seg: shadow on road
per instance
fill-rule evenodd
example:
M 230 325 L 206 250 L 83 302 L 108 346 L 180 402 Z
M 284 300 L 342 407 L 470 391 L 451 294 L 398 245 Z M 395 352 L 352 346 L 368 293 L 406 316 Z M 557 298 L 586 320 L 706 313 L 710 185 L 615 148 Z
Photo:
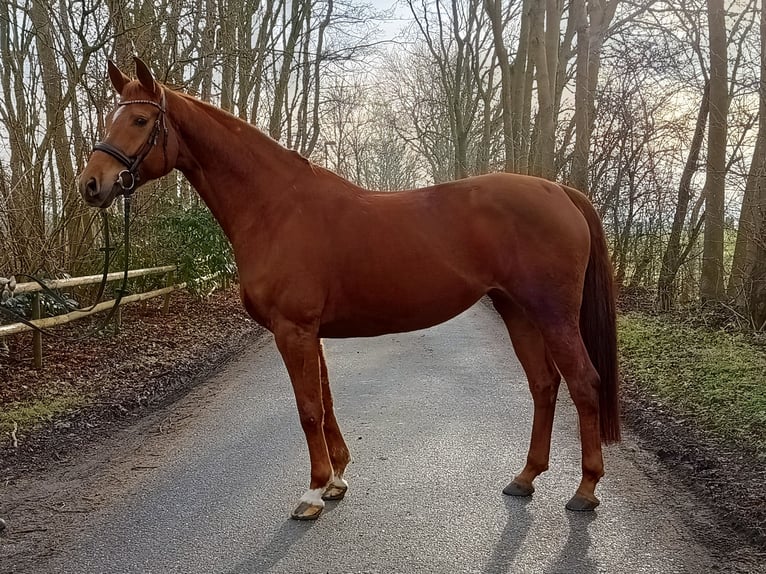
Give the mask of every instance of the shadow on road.
M 515 571 L 514 562 L 527 537 L 532 524 L 532 515 L 527 507 L 533 499 L 529 498 L 507 498 L 505 502 L 508 512 L 508 520 L 483 571 L 484 574 L 511 574 Z M 569 524 L 569 535 L 564 546 L 555 558 L 555 560 L 544 572 L 548 574 L 593 574 L 598 572 L 598 564 L 588 553 L 591 543 L 588 527 L 598 517 L 596 512 L 575 513 L 566 511 Z M 541 563 L 547 557 L 541 557 Z
M 484 574 L 505 574 L 509 572 L 512 564 L 528 533 L 532 520 L 532 516 L 527 507 L 532 500 L 531 497 L 520 498 L 504 497 L 506 506 L 508 510 L 508 520 L 495 546 L 487 564 L 484 569 Z
M 230 570 L 225 574 L 248 574 L 256 572 L 267 572 L 283 558 L 290 547 L 301 539 L 313 526 L 313 522 L 303 522 L 287 519 L 271 536 L 268 540 L 253 549 L 254 555 L 244 560 Z
M 589 525 L 597 518 L 597 512 L 585 512 L 579 513 L 567 511 L 567 515 L 569 522 L 570 531 L 565 545 L 560 552 L 549 570 L 550 574 L 569 574 L 573 572 L 580 574 L 590 574 L 598 572 L 597 562 L 587 554 L 592 542 L 588 530 Z

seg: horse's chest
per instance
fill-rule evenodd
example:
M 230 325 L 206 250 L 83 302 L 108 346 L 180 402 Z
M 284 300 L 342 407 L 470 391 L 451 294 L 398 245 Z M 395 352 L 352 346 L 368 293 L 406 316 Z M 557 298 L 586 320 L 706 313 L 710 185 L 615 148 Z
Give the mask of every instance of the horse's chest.
M 241 295 L 242 300 L 245 310 L 251 318 L 261 325 L 269 329 L 272 321 L 270 309 L 274 306 L 269 304 L 263 296 L 256 292 L 250 291 L 243 289 Z
M 275 311 L 278 304 L 279 291 L 284 291 L 280 287 L 286 283 L 283 271 L 283 266 L 272 263 L 267 254 L 259 254 L 258 259 L 242 257 L 237 258 L 240 275 L 241 298 L 246 311 L 255 321 L 270 330 L 274 320 Z M 258 264 L 253 263 L 258 260 Z
M 314 274 L 304 272 L 287 275 L 282 274 L 259 281 L 251 281 L 245 280 L 242 284 L 242 298 L 245 309 L 254 320 L 269 330 L 273 330 L 276 322 L 285 320 L 303 324 L 309 324 L 319 320 L 326 300 L 326 285 Z

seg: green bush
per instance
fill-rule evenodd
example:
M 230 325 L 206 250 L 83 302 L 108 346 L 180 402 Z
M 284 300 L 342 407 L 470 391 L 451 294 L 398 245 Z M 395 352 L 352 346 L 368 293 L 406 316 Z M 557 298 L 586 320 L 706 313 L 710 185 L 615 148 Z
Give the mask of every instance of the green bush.
M 171 207 L 165 213 L 149 218 L 136 218 L 131 221 L 130 238 L 130 269 L 173 264 L 178 266 L 176 282 L 187 282 L 191 290 L 208 291 L 213 286 L 220 284 L 236 275 L 236 268 L 231 247 L 226 237 L 208 209 L 202 205 L 184 209 Z M 112 223 L 112 234 L 115 248 L 111 271 L 122 270 L 124 263 L 122 214 L 115 214 Z M 131 281 L 133 288 L 140 290 L 162 287 L 165 280 L 159 276 L 149 276 Z M 202 282 L 196 280 L 215 274 L 213 279 Z
M 172 212 L 158 219 L 154 231 L 162 240 L 161 248 L 167 251 L 167 260 L 175 262 L 179 268 L 179 280 L 192 282 L 196 279 L 210 275 L 219 274 L 218 282 L 225 277 L 232 277 L 236 275 L 236 268 L 230 243 L 208 209 L 202 205 L 185 210 Z

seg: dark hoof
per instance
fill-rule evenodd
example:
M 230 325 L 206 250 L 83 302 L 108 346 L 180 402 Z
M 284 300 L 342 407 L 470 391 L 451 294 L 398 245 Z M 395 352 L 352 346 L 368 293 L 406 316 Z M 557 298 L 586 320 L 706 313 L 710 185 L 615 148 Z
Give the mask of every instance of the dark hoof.
M 300 502 L 298 506 L 292 511 L 291 516 L 292 519 L 301 521 L 312 520 L 316 520 L 321 514 L 324 507 L 319 505 L 308 503 L 310 502 Z
M 322 495 L 322 499 L 326 501 L 335 501 L 342 500 L 345 496 L 348 489 L 348 486 L 343 487 L 339 486 L 331 485 L 325 491 Z
M 590 498 L 577 493 L 570 500 L 566 505 L 566 509 L 572 511 L 580 512 L 593 511 L 600 504 L 599 500 L 594 497 Z
M 510 483 L 502 490 L 505 495 L 520 497 L 529 497 L 534 493 L 535 489 L 532 484 L 526 485 L 519 482 L 518 483 L 515 479 Z

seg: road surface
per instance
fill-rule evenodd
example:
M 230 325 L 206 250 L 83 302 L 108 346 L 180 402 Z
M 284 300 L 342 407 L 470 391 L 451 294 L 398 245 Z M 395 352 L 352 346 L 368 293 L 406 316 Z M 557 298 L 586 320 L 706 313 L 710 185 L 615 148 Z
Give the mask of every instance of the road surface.
M 688 520 L 695 507 L 692 496 L 676 490 L 644 460 L 631 440 L 605 450 L 606 473 L 597 492 L 603 504 L 594 513 L 576 514 L 563 509 L 578 484 L 580 451 L 575 412 L 564 385 L 560 396 L 552 448 L 551 469 L 536 481 L 537 491 L 531 499 L 506 498 L 500 490 L 524 464 L 533 410 L 526 382 L 501 323 L 492 310 L 481 303 L 454 320 L 430 330 L 376 338 L 325 342 L 337 414 L 354 459 L 347 471 L 350 488 L 345 501 L 329 504 L 318 522 L 294 522 L 287 515 L 308 484 L 308 456 L 286 373 L 270 338 L 252 347 L 219 375 L 177 403 L 136 442 L 125 441 L 124 452 L 111 452 L 94 467 L 93 508 L 76 516 L 72 527 L 56 534 L 59 548 L 36 571 L 42 573 L 555 573 L 699 573 L 731 570 L 696 540 Z

